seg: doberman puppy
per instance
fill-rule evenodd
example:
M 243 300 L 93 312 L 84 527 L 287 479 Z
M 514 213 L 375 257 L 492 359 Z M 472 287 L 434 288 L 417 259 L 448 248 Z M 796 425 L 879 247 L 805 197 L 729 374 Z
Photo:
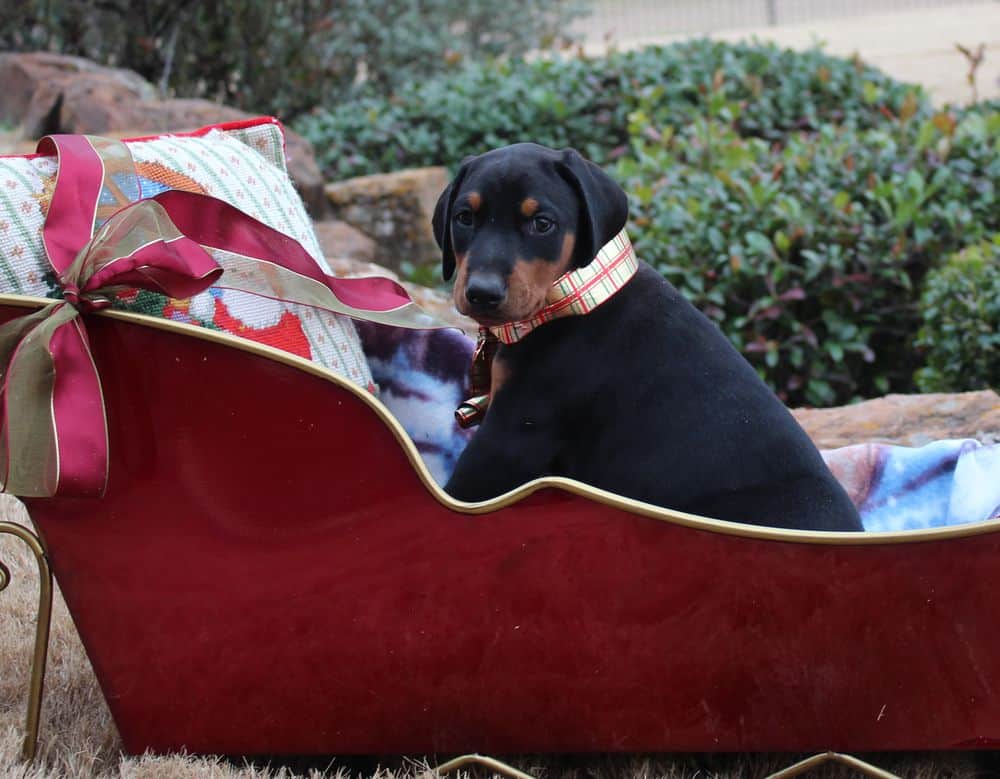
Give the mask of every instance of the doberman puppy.
M 616 293 L 588 313 L 546 321 L 515 343 L 500 345 L 493 364 L 491 402 L 482 425 L 462 455 L 445 490 L 462 501 L 490 499 L 544 474 L 564 476 L 619 494 L 664 507 L 725 520 L 787 528 L 860 531 L 858 513 L 804 431 L 723 334 L 656 271 L 640 261 L 638 270 Z M 444 279 L 455 276 L 454 303 L 461 312 L 490 327 L 530 317 L 543 307 L 552 284 L 566 273 L 589 264 L 601 248 L 625 227 L 628 207 L 626 195 L 611 178 L 572 149 L 558 151 L 525 142 L 466 159 L 436 205 L 433 229 L 442 253 Z

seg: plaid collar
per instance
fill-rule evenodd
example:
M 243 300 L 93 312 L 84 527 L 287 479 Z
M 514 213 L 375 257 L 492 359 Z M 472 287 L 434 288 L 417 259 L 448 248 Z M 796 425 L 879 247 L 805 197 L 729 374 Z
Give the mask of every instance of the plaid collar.
M 593 261 L 583 268 L 568 273 L 556 280 L 546 296 L 547 304 L 533 317 L 489 328 L 481 327 L 470 371 L 470 387 L 473 396 L 461 403 L 455 413 L 456 420 L 463 429 L 480 424 L 490 404 L 491 366 L 499 341 L 509 345 L 515 343 L 537 327 L 549 321 L 566 316 L 589 313 L 611 297 L 629 281 L 638 270 L 638 262 L 624 228 L 618 235 L 602 247 Z
M 554 282 L 546 297 L 546 305 L 532 317 L 491 327 L 492 332 L 504 345 L 516 343 L 535 328 L 551 320 L 572 315 L 587 314 L 606 301 L 627 283 L 638 270 L 638 262 L 624 228 L 610 241 L 603 246 L 591 263 L 574 271 L 566 273 Z

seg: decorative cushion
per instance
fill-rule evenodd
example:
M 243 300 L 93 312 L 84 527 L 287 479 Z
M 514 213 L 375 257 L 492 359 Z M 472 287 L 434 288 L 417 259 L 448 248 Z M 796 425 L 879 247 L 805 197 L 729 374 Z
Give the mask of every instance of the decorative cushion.
M 140 177 L 144 198 L 171 189 L 187 190 L 225 200 L 251 216 L 298 241 L 326 273 L 330 272 L 308 217 L 286 171 L 282 128 L 275 119 L 266 118 L 203 128 L 192 133 L 168 135 L 126 141 Z M 290 352 L 332 369 L 373 392 L 375 386 L 353 322 L 346 316 L 214 286 L 188 300 L 179 301 L 146 291 L 125 292 L 118 300 L 118 308 L 182 321 L 230 333 Z M 29 154 L 21 157 L 0 157 L 0 293 L 56 297 L 60 296 L 42 244 L 42 229 L 56 179 L 56 158 Z

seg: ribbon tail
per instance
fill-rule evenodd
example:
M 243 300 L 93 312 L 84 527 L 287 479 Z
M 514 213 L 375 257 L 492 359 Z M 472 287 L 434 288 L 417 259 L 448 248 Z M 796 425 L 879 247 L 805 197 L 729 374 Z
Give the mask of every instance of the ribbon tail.
M 403 288 L 391 279 L 382 277 L 354 278 L 342 279 L 322 274 L 320 278 L 305 275 L 266 260 L 251 258 L 229 252 L 215 250 L 214 258 L 224 270 L 223 276 L 215 286 L 324 310 L 375 323 L 410 329 L 440 329 L 451 327 L 424 311 L 411 300 Z
M 102 391 L 84 330 L 75 308 L 67 304 L 54 304 L 38 312 L 0 326 L 0 357 L 5 350 L 9 356 L 2 386 L 2 445 L 0 449 L 0 475 L 3 479 L 3 491 L 24 497 L 73 496 L 100 496 L 106 485 L 108 450 Z
M 350 317 L 388 325 L 413 329 L 444 329 L 455 327 L 442 321 L 425 311 L 410 298 L 408 293 L 402 285 L 387 277 L 367 277 L 341 278 L 325 275 L 325 284 L 344 307 L 343 313 Z M 365 305 L 375 296 L 388 300 L 396 296 L 396 306 L 377 311 Z
M 158 195 L 154 198 L 166 211 L 182 234 L 213 251 L 213 256 L 226 272 L 216 287 L 255 294 L 274 299 L 328 310 L 358 319 L 412 329 L 432 329 L 450 327 L 420 309 L 412 300 L 404 288 L 390 279 L 377 277 L 349 279 L 335 278 L 324 273 L 313 258 L 299 243 L 280 232 L 254 219 L 228 203 L 199 194 L 172 190 Z
M 38 311 L 11 320 L 0 327 L 0 365 L 4 366 L 0 383 L 0 490 L 20 495 L 32 495 L 55 481 L 54 468 L 55 454 L 53 429 L 35 401 L 44 397 L 50 397 L 54 374 L 51 364 L 42 363 L 40 372 L 31 371 L 39 362 L 21 345 L 58 307 L 59 303 L 54 303 Z M 25 434 L 33 430 L 31 441 L 25 441 Z M 28 408 L 22 407 L 24 398 L 28 401 Z

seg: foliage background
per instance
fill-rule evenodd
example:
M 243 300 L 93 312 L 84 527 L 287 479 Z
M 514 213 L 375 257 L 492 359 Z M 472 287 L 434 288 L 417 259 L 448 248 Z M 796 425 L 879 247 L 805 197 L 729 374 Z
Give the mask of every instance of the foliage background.
M 102 64 L 129 67 L 160 87 L 163 93 L 184 97 L 208 97 L 249 111 L 276 115 L 288 120 L 318 105 L 334 105 L 364 84 L 366 88 L 386 95 L 402 83 L 454 68 L 470 58 L 519 54 L 560 44 L 568 21 L 584 8 L 582 0 L 450 0 L 378 0 L 214 0 L 208 3 L 197 0 L 5 0 L 0 6 L 0 51 L 50 50 L 87 57 Z
M 464 156 L 523 139 L 555 147 L 574 146 L 607 168 L 631 196 L 630 233 L 641 257 L 658 269 L 721 328 L 787 404 L 824 406 L 932 385 L 915 381 L 915 372 L 958 335 L 956 329 L 915 340 L 922 321 L 920 294 L 926 274 L 947 256 L 1000 231 L 1000 113 L 993 104 L 937 109 L 919 87 L 898 82 L 859 61 L 828 56 L 820 49 L 798 52 L 760 44 L 731 44 L 699 40 L 598 57 L 514 58 L 470 63 L 437 77 L 403 84 L 391 96 L 370 92 L 332 110 L 315 110 L 296 124 L 316 145 L 329 177 L 342 177 L 428 164 L 456 165 Z M 967 372 L 960 362 L 948 371 L 950 389 L 981 388 L 984 368 Z M 1000 314 L 989 308 L 980 325 L 997 331 Z M 978 359 L 1000 365 L 1000 354 Z M 981 273 L 997 272 L 992 260 Z M 938 284 L 956 284 L 954 274 Z
M 298 121 L 296 126 L 316 142 L 329 176 L 343 177 L 432 164 L 453 165 L 464 157 L 522 139 L 556 147 L 571 145 L 601 165 L 611 163 L 626 151 L 632 138 L 628 118 L 638 110 L 656 125 L 681 127 L 734 102 L 744 109 L 731 118 L 740 136 L 780 140 L 793 130 L 814 131 L 827 122 L 859 129 L 882 125 L 887 116 L 917 107 L 930 110 L 923 93 L 855 60 L 830 57 L 818 49 L 798 52 L 767 45 L 698 40 L 596 57 L 575 55 L 527 59 L 515 56 L 471 62 L 434 78 L 409 81 L 389 93 L 370 89 L 348 103 L 318 108 Z
M 947 392 L 959 390 L 1000 387 L 1000 248 L 1000 235 L 994 235 L 991 240 L 972 245 L 953 255 L 927 275 L 921 302 L 922 325 L 918 335 L 917 345 L 923 350 L 925 366 L 916 373 L 918 389 L 927 392 Z
M 563 30 L 585 7 L 583 0 L 470 0 L 460 6 L 445 0 L 275 0 L 137 2 L 130 0 L 16 0 L 0 5 L 0 49 L 53 49 L 135 69 L 169 94 L 210 97 L 252 111 L 278 114 L 311 140 L 329 180 L 423 165 L 454 166 L 465 156 L 526 139 L 555 147 L 573 146 L 606 168 L 631 196 L 630 233 L 640 253 L 716 323 L 789 405 L 833 405 L 891 392 L 995 386 L 1000 375 L 1000 350 L 970 347 L 961 317 L 974 317 L 978 344 L 993 345 L 1000 325 L 999 307 L 978 303 L 964 307 L 943 304 L 964 299 L 972 276 L 977 289 L 990 290 L 999 259 L 989 243 L 1000 230 L 1000 110 L 989 101 L 963 108 L 934 106 L 920 88 L 894 80 L 861 61 L 755 43 L 688 42 L 588 57 L 570 47 Z M 413 279 L 426 282 L 428 269 L 416 266 Z

